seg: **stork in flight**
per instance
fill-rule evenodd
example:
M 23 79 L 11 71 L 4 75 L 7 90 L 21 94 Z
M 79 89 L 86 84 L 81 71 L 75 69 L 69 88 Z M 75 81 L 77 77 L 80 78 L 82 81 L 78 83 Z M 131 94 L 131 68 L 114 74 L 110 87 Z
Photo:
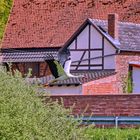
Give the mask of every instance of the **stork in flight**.
M 45 63 L 46 61 L 48 65 L 52 74 L 52 75 L 56 78 L 50 81 L 49 82 L 49 83 L 44 86 L 47 86 L 52 83 L 56 83 L 54 82 L 65 80 L 69 78 L 76 78 L 85 77 L 84 75 L 80 75 L 76 76 L 71 74 L 70 71 L 71 60 L 70 55 L 65 61 L 63 65 L 63 67 L 60 62 L 54 59 L 54 58 L 50 60 L 45 60 Z

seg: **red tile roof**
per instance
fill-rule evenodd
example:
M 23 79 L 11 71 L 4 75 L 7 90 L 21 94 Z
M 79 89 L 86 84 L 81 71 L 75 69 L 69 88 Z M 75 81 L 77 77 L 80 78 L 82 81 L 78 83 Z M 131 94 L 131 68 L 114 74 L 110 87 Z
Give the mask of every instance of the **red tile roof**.
M 2 48 L 34 48 L 55 47 L 62 46 L 76 30 L 84 21 L 87 18 L 106 19 L 108 13 L 118 13 L 121 21 L 129 22 L 140 23 L 140 14 L 139 12 L 140 4 L 139 0 L 96 0 L 98 1 L 90 0 L 14 0 L 14 4 L 12 9 L 10 18 L 7 27 L 3 41 Z

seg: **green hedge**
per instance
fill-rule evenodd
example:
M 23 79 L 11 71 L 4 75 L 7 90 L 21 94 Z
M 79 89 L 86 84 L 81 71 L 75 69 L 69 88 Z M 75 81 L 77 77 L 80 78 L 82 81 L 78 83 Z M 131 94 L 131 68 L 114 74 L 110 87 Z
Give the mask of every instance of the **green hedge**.
M 95 128 L 91 129 L 87 129 L 85 133 L 85 134 L 88 138 L 86 139 L 91 140 L 140 140 L 140 129 L 104 129 Z
M 36 87 L 27 85 L 18 72 L 13 77 L 10 73 L 8 74 L 2 70 L 0 70 L 0 140 L 62 140 L 83 139 L 81 128 L 78 128 L 79 123 L 78 122 L 74 120 L 72 116 L 68 119 L 67 116 L 68 116 L 70 111 L 65 109 L 56 102 L 52 102 L 50 99 L 47 104 L 42 103 L 42 100 L 36 95 L 36 91 L 37 91 Z

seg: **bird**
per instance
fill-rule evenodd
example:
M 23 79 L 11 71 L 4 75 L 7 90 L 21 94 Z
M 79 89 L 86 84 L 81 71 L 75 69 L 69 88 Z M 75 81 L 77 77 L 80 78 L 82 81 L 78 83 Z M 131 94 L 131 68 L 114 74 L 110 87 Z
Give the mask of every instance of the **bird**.
M 70 68 L 72 61 L 71 62 L 71 57 L 69 56 L 65 61 L 63 65 L 60 63 L 60 61 L 53 58 L 49 60 L 47 59 L 45 59 L 45 61 L 48 65 L 52 74 L 52 75 L 56 78 L 48 82 L 50 83 L 46 84 L 45 85 L 45 86 L 49 86 L 48 85 L 56 82 L 59 81 L 65 80 L 69 78 L 83 78 L 86 76 L 82 75 L 72 75 L 70 72 Z

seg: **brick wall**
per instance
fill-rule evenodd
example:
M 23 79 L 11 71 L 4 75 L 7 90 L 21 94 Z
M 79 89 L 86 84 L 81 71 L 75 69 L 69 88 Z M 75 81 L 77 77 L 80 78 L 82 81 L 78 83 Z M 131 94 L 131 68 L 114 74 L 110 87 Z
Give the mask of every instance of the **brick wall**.
M 92 94 L 106 94 L 119 93 L 123 93 L 125 92 L 124 89 L 126 85 L 128 73 L 129 71 L 129 63 L 133 61 L 134 62 L 140 62 L 140 55 L 139 53 L 135 53 L 123 52 L 115 57 L 116 69 L 116 75 L 114 75 L 100 79 L 90 82 L 83 84 L 83 94 L 87 95 Z
M 118 93 L 119 89 L 118 91 L 118 88 L 116 80 L 116 75 L 111 75 L 113 76 L 109 76 L 101 79 L 96 80 L 83 84 L 82 89 L 84 95 L 88 95 L 99 94 L 107 94 Z
M 70 95 L 56 96 L 52 96 L 50 97 L 54 100 L 62 101 L 60 100 L 63 99 L 65 108 L 68 108 L 73 105 L 75 104 L 73 111 L 73 114 L 76 115 L 78 114 L 79 115 L 83 114 L 83 113 L 86 107 L 87 109 L 84 114 L 86 116 L 90 116 L 92 114 L 96 116 L 140 116 L 140 95 L 133 94 L 129 95 L 124 95 L 120 94 L 120 95 L 84 95 L 86 96 L 80 95 Z M 46 101 L 47 103 L 47 100 Z
M 128 74 L 129 68 L 129 62 L 136 61 L 136 62 L 140 62 L 140 54 L 138 53 L 132 53 L 124 52 L 116 56 L 116 73 L 117 71 L 116 79 L 117 77 L 116 81 L 117 80 L 119 92 L 117 93 L 121 93 L 125 92 L 123 90 L 124 85 L 125 87 L 124 83 L 125 85 L 126 78 Z

